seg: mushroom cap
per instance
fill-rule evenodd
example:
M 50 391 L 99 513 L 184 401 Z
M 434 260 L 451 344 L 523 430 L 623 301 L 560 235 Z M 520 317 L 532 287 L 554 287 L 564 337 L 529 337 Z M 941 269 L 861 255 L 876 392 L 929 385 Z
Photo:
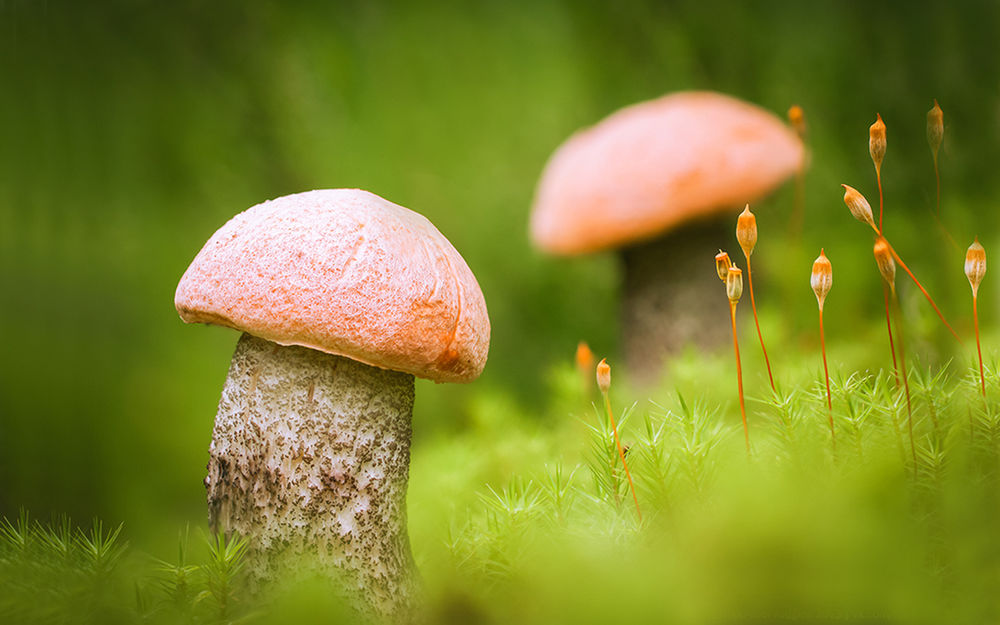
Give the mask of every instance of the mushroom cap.
M 465 261 L 444 236 L 423 216 L 361 189 L 335 189 L 294 194 L 259 204 L 233 217 L 208 240 L 180 280 L 175 295 L 175 307 L 185 322 L 228 326 L 283 345 L 298 345 L 442 382 L 467 382 L 479 377 L 487 358 L 491 328 L 482 291 Z
M 586 253 L 654 237 L 685 221 L 741 206 L 767 193 L 803 166 L 804 150 L 801 141 L 781 119 L 757 106 L 713 92 L 683 92 L 636 104 L 617 111 L 594 126 L 574 133 L 549 159 L 537 189 L 531 221 L 531 234 L 536 246 L 549 253 L 568 255 Z

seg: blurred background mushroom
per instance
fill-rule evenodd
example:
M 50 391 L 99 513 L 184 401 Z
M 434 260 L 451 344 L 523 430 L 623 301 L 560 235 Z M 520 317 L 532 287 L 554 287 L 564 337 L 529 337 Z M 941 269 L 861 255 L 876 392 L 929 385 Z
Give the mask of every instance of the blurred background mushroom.
M 486 362 L 491 332 L 484 299 L 473 275 L 458 252 L 423 216 L 364 191 L 341 189 L 296 194 L 259 204 L 233 218 L 209 238 L 176 287 L 175 306 L 185 322 L 223 325 L 244 331 L 232 360 L 215 421 L 206 482 L 212 529 L 249 537 L 250 571 L 256 585 L 313 570 L 338 580 L 338 587 L 362 614 L 396 622 L 409 621 L 416 598 L 415 572 L 407 532 L 406 502 L 415 375 L 439 382 L 468 382 L 478 377 Z
M 800 139 L 776 116 L 753 105 L 716 92 L 681 92 L 627 107 L 569 138 L 551 157 L 539 182 L 531 218 L 531 233 L 536 246 L 551 254 L 571 255 L 618 249 L 623 275 L 621 310 L 622 347 L 627 366 L 634 377 L 649 380 L 658 373 L 665 357 L 689 343 L 705 346 L 716 345 L 727 337 L 728 323 L 724 306 L 718 306 L 718 290 L 709 256 L 718 248 L 730 247 L 736 209 L 767 194 L 802 167 L 804 152 Z

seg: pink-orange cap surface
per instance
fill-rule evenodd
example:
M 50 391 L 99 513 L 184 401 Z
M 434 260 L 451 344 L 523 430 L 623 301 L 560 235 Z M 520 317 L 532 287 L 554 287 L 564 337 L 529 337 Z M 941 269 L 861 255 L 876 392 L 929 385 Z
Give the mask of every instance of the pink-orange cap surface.
M 605 249 L 656 236 L 685 221 L 723 210 L 736 209 L 770 191 L 801 168 L 805 152 L 800 139 L 780 118 L 752 104 L 713 92 L 681 92 L 624 108 L 596 124 L 573 135 L 550 158 L 537 189 L 531 222 L 531 235 L 537 247 L 554 254 L 579 254 Z
M 236 215 L 210 238 L 180 280 L 174 303 L 184 322 L 211 323 L 235 328 L 282 345 L 298 345 L 346 357 L 378 367 L 400 371 L 442 382 L 467 382 L 479 376 L 486 362 L 491 328 L 482 292 L 469 267 L 447 239 L 425 217 L 364 190 L 341 189 L 304 192 L 265 202 Z

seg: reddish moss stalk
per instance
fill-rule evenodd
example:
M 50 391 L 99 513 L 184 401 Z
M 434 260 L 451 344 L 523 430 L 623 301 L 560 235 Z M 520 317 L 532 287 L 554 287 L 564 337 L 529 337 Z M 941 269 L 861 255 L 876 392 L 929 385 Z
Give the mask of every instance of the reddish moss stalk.
M 985 250 L 979 242 L 977 237 L 972 245 L 968 248 L 964 268 L 972 290 L 975 333 L 983 399 L 986 400 L 986 392 L 984 371 L 982 359 L 978 317 L 978 290 L 986 271 L 986 261 Z
M 909 268 L 890 244 L 889 249 L 894 259 L 904 270 L 924 295 L 948 330 L 960 343 L 965 343 L 945 318 L 943 314 L 937 306 L 930 295 L 917 279 Z
M 633 498 L 639 521 L 642 522 L 642 515 L 632 477 L 626 461 L 624 451 L 621 444 L 609 397 L 610 379 L 610 367 L 607 363 L 605 358 L 601 360 L 597 367 L 597 381 L 602 393 L 607 414 L 613 431 L 613 435 L 617 450 L 624 469 Z
M 821 248 L 821 254 L 813 264 L 810 283 L 816 295 L 818 304 L 820 337 L 827 397 L 829 422 L 831 433 L 831 439 L 834 452 L 836 451 L 836 442 L 832 408 L 832 400 L 830 388 L 829 377 L 825 346 L 825 337 L 823 319 L 823 314 L 825 299 L 832 286 L 832 265 Z
M 978 317 L 977 302 L 978 298 L 974 294 L 973 299 L 974 325 L 977 350 L 982 393 L 984 400 L 986 399 L 986 392 L 983 361 L 982 359 L 979 326 Z
M 900 386 L 900 379 L 893 338 L 890 314 L 890 307 L 889 290 L 887 286 L 883 284 L 887 328 L 890 350 L 892 355 L 893 369 L 894 376 L 897 388 Z
M 963 344 L 962 340 L 947 321 L 929 294 L 916 278 L 897 253 L 883 236 L 881 227 L 875 225 L 870 205 L 860 192 L 846 184 L 841 184 L 845 190 L 844 201 L 854 217 L 870 226 L 878 237 L 884 241 L 891 256 L 895 259 L 917 286 L 931 305 L 942 322 L 956 339 Z
M 750 455 L 750 446 L 748 430 L 748 425 L 744 397 L 740 354 L 738 345 L 737 332 L 735 321 L 736 302 L 731 302 L 730 307 L 731 324 L 732 328 L 735 356 L 737 368 L 738 387 L 739 401 L 743 427 L 745 435 L 745 443 L 747 454 Z
M 905 361 L 905 342 L 901 319 L 901 313 L 898 300 L 895 289 L 892 289 L 892 297 L 897 319 L 897 332 L 899 347 L 899 358 L 902 371 L 902 377 L 906 400 L 907 410 L 907 420 L 910 443 L 913 460 L 915 467 L 917 461 L 916 457 L 912 414 L 911 397 L 908 382 L 908 378 Z
M 913 456 L 914 466 L 916 465 L 915 443 L 913 435 L 912 412 L 911 398 L 908 383 L 908 378 L 905 361 L 904 335 L 899 304 L 895 288 L 895 276 L 896 268 L 890 246 L 884 237 L 879 236 L 874 245 L 873 252 L 877 266 L 885 284 L 891 292 L 893 307 L 896 313 L 898 344 L 899 342 L 899 364 L 902 371 L 902 379 L 906 397 L 909 435 L 910 439 L 911 452 Z
M 773 392 L 776 392 L 772 371 L 759 323 L 755 302 L 752 278 L 751 262 L 750 258 L 757 242 L 758 234 L 755 218 L 748 204 L 738 218 L 736 233 L 738 241 L 745 255 L 747 266 L 748 283 L 754 319 L 768 374 L 769 382 Z
M 735 311 L 743 290 L 741 270 L 734 265 L 729 267 L 726 278 L 726 290 L 730 305 L 730 316 L 737 370 L 739 401 L 745 436 L 746 452 L 750 456 L 750 446 L 742 378 L 742 371 L 739 351 L 737 330 L 735 320 Z
M 832 400 L 829 377 L 827 360 L 825 346 L 825 337 L 823 319 L 823 307 L 819 308 L 819 324 L 821 343 L 821 348 L 824 371 L 825 382 L 828 406 L 828 415 L 833 449 L 836 450 L 836 441 L 834 424 L 832 406 Z
M 756 328 L 764 357 L 770 385 L 774 393 L 776 390 L 771 367 L 760 327 L 755 304 L 750 258 L 747 256 L 747 268 L 748 284 L 750 295 L 753 314 Z

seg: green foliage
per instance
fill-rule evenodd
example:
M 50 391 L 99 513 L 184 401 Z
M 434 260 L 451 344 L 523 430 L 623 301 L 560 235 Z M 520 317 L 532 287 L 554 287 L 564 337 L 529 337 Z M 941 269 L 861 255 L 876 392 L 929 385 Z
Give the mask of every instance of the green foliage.
M 209 542 L 209 559 L 202 567 L 205 577 L 206 589 L 196 597 L 198 601 L 210 599 L 216 607 L 217 618 L 221 623 L 230 620 L 236 598 L 237 588 L 236 581 L 243 566 L 243 561 L 247 547 L 247 540 L 236 536 L 228 537 L 219 532 Z
M 129 552 L 129 544 L 122 538 L 123 525 L 108 530 L 100 520 L 94 520 L 89 531 L 74 526 L 68 517 L 62 515 L 49 523 L 31 522 L 25 510 L 14 520 L 0 517 L 0 620 L 27 625 L 73 623 L 144 623 L 227 624 L 240 622 L 252 614 L 239 605 L 241 595 L 245 595 L 240 576 L 247 545 L 246 540 L 236 537 L 216 536 L 206 540 L 206 557 L 201 564 L 188 563 L 187 530 L 179 538 L 177 563 L 143 558 Z
M 584 447 L 563 447 L 555 462 L 534 470 L 527 466 L 503 487 L 487 486 L 480 508 L 469 508 L 449 532 L 450 564 L 432 567 L 440 577 L 433 608 L 446 615 L 456 600 L 475 614 L 501 622 L 607 622 L 612 618 L 672 620 L 691 623 L 742 620 L 853 618 L 909 622 L 976 622 L 1000 616 L 1000 605 L 982 580 L 998 572 L 996 562 L 974 554 L 1000 549 L 1000 540 L 991 529 L 998 502 L 1000 447 L 990 435 L 996 401 L 984 404 L 971 373 L 956 380 L 954 368 L 911 367 L 915 456 L 910 452 L 902 387 L 886 372 L 839 375 L 832 381 L 837 447 L 832 449 L 824 388 L 808 373 L 795 384 L 754 402 L 750 413 L 753 454 L 747 459 L 733 409 L 710 409 L 704 400 L 691 404 L 679 393 L 668 407 L 653 403 L 644 411 L 634 404 L 619 427 L 646 521 L 640 525 L 630 504 L 606 418 L 599 409 L 582 427 L 588 436 Z M 991 395 L 1000 394 L 1000 377 L 990 367 L 987 386 Z M 592 479 L 564 478 L 575 457 L 575 472 L 585 469 Z
M 30 521 L 27 512 L 22 510 L 16 520 L 0 519 L 0 616 L 14 622 L 34 623 L 119 622 L 126 612 L 125 607 L 117 602 L 114 576 L 127 549 L 127 544 L 121 537 L 122 525 L 106 531 L 101 521 L 95 519 L 89 532 L 73 526 L 68 516 L 58 517 L 48 524 Z
M 993 521 L 1000 508 L 999 373 L 994 363 L 986 368 L 989 402 L 979 394 L 977 370 L 943 367 L 911 366 L 914 441 L 911 454 L 903 392 L 889 372 L 836 374 L 832 381 L 837 448 L 830 441 L 824 389 L 807 368 L 773 394 L 759 375 L 763 396 L 750 403 L 752 455 L 745 453 L 735 404 L 674 392 L 665 403 L 631 404 L 618 423 L 644 515 L 640 524 L 632 506 L 606 414 L 595 408 L 589 420 L 553 419 L 541 430 L 518 418 L 507 422 L 507 435 L 523 451 L 521 456 L 495 445 L 497 418 L 481 418 L 467 436 L 415 461 L 415 483 L 423 481 L 424 461 L 449 462 L 444 451 L 464 447 L 482 456 L 450 504 L 411 526 L 427 593 L 427 622 L 607 622 L 616 619 L 694 623 L 743 620 L 860 618 L 904 622 L 988 623 L 1000 616 L 992 585 L 1000 567 L 990 555 L 1000 548 Z M 0 616 L 21 623 L 281 623 L 283 618 L 316 619 L 318 612 L 350 619 L 343 606 L 329 602 L 329 586 L 321 580 L 301 580 L 268 596 L 251 593 L 241 577 L 248 542 L 238 537 L 207 536 L 201 560 L 191 561 L 187 529 L 179 535 L 175 561 L 145 558 L 129 551 L 120 526 L 109 530 L 98 521 L 84 531 L 64 516 L 42 525 L 24 514 L 0 522 Z M 579 401 L 581 389 L 560 382 L 556 406 Z M 474 485 L 496 460 L 508 468 L 507 477 Z M 526 443 L 541 437 L 549 440 L 536 455 Z M 503 402 L 481 409 L 491 416 Z

